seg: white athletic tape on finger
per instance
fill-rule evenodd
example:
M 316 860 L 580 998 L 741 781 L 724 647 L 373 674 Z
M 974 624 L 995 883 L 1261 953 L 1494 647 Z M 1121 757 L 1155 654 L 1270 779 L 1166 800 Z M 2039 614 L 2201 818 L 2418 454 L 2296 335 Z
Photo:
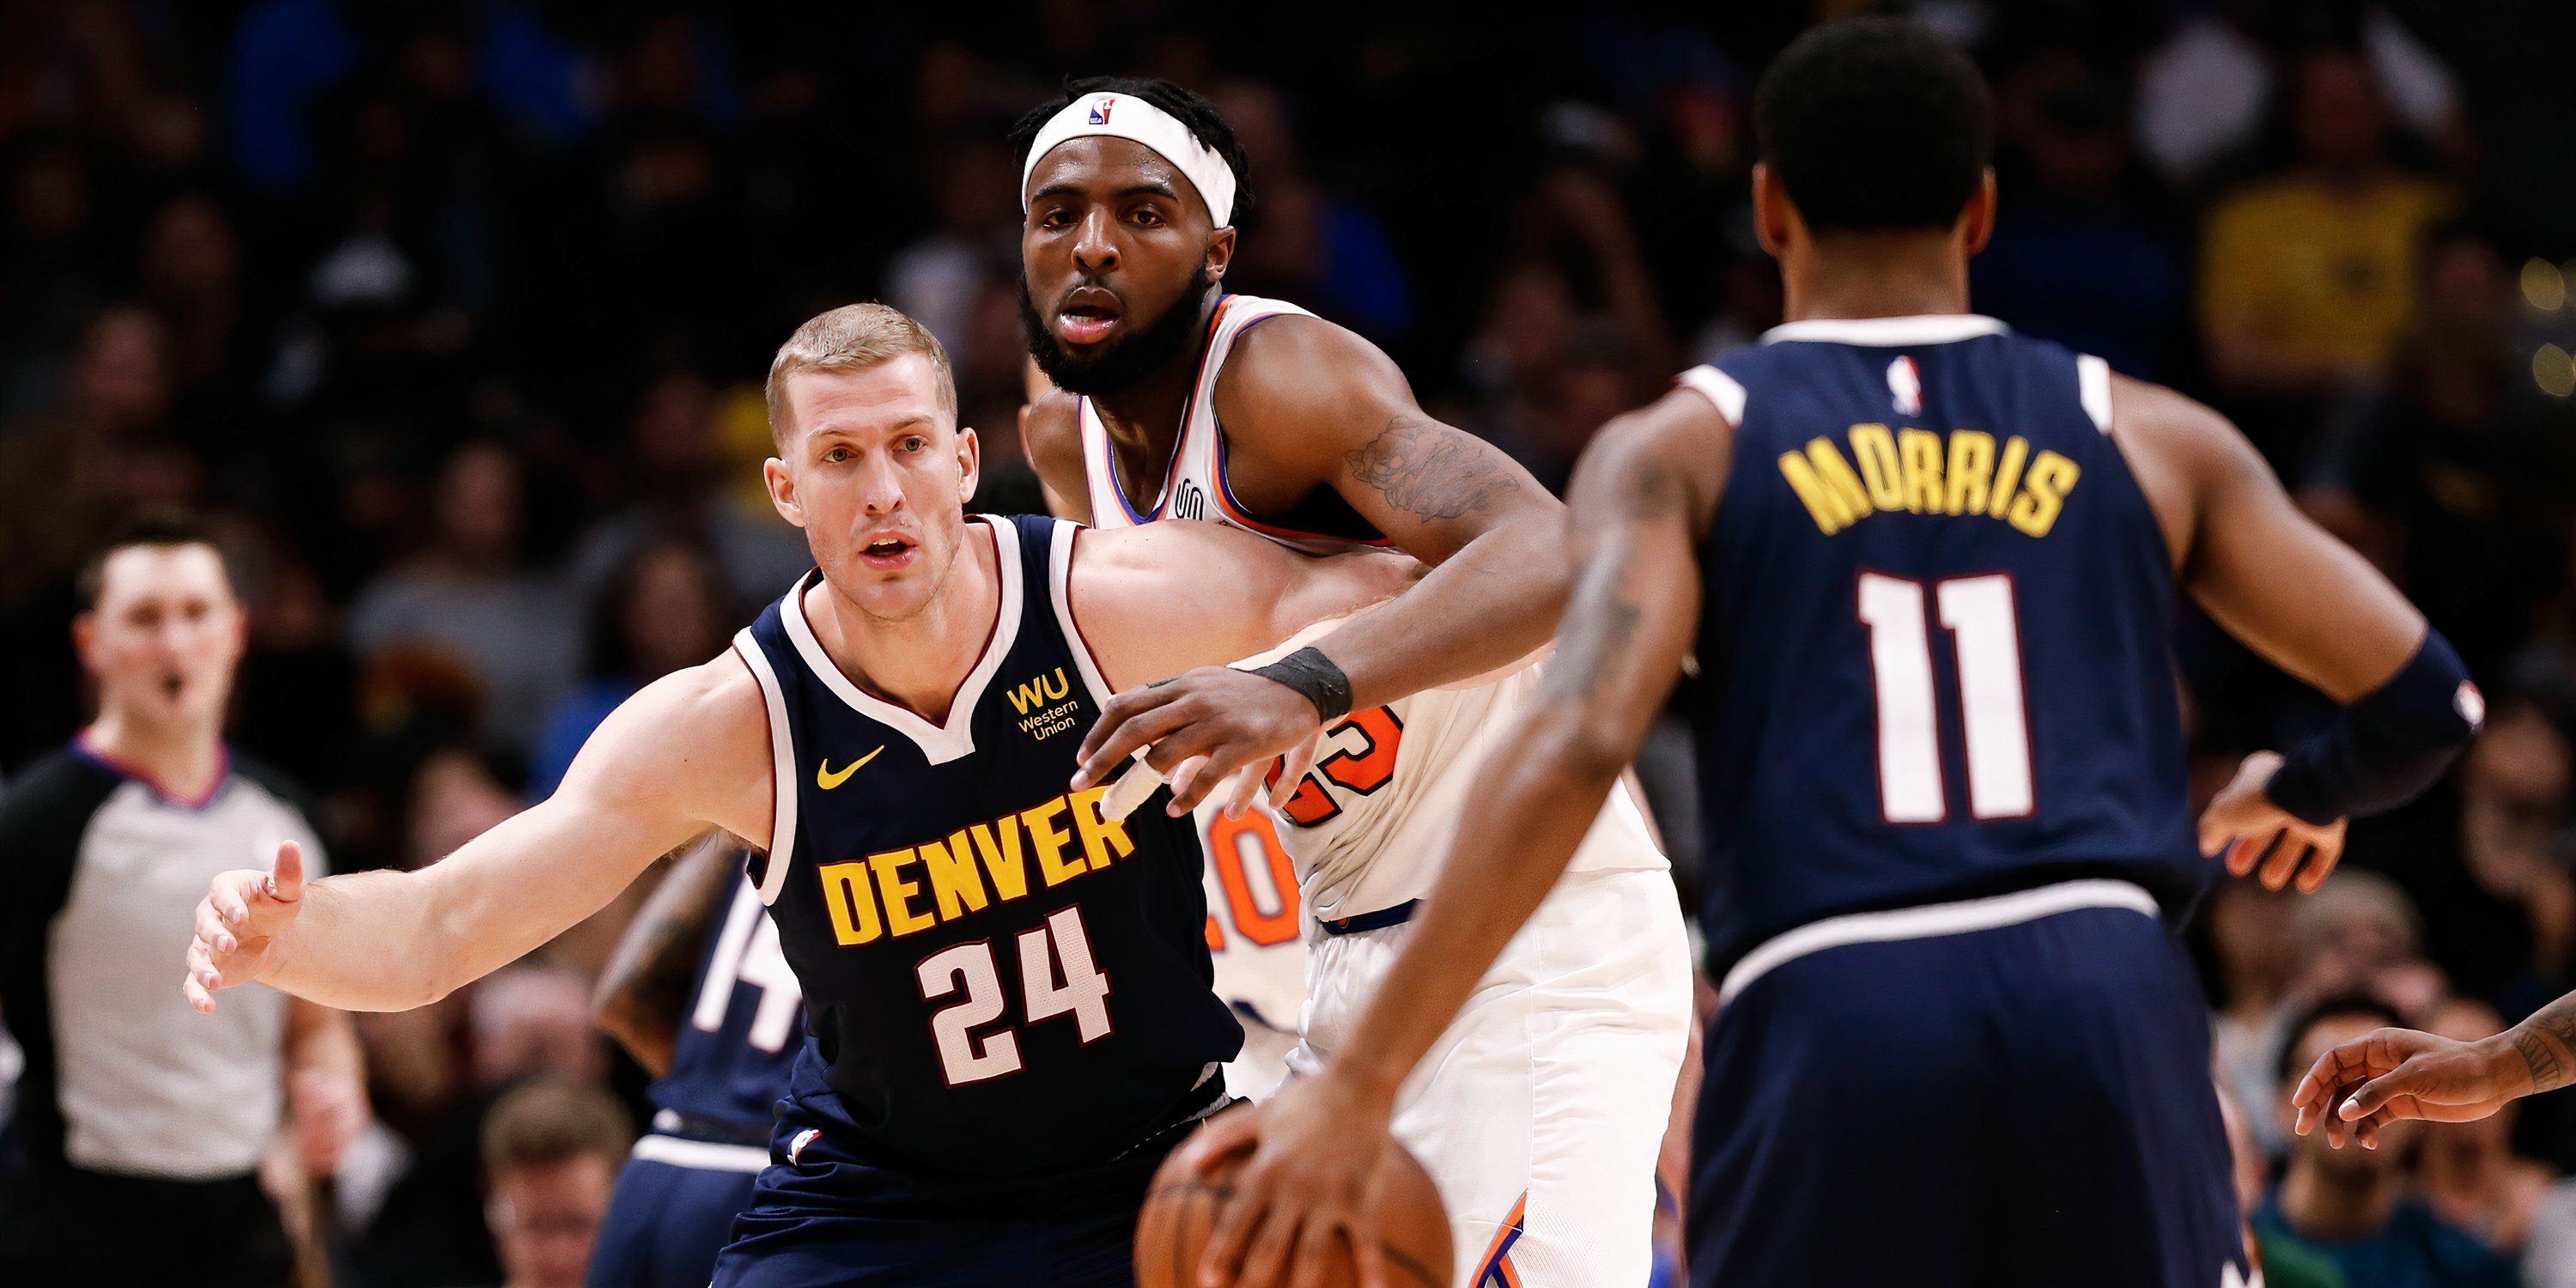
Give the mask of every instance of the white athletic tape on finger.
M 1101 811 L 1105 819 L 1115 822 L 1123 821 L 1164 783 L 1163 776 L 1144 761 L 1145 750 L 1140 748 L 1131 767 L 1110 785 L 1101 802 Z

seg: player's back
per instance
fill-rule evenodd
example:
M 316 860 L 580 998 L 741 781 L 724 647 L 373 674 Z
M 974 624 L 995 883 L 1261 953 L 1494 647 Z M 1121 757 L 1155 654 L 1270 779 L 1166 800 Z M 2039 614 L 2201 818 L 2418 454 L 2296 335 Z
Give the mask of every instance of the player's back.
M 2102 363 L 1972 316 L 1797 322 L 1682 378 L 1712 398 L 1735 427 L 1731 474 L 1701 552 L 1705 589 L 1694 716 L 1708 823 L 1707 919 L 1712 967 L 1722 973 L 1769 937 L 1839 914 L 1969 899 L 2095 876 L 2128 880 L 2171 909 L 2193 897 L 2205 877 L 2189 830 L 2178 697 L 2169 654 L 2175 592 L 2170 554 L 2148 503 L 2109 435 L 2109 372 Z

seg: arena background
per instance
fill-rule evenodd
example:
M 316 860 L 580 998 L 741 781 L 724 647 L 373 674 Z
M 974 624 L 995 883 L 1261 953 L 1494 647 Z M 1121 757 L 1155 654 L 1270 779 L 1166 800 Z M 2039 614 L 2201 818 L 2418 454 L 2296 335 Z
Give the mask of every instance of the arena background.
M 1000 5 L 565 4 L 23 0 L 0 7 L 0 771 L 62 744 L 86 710 L 67 630 L 78 557 L 118 517 L 161 503 L 197 506 L 226 534 L 253 613 L 233 738 L 303 780 L 338 869 L 424 864 L 547 789 L 592 721 L 645 679 L 703 658 L 806 563 L 756 483 L 767 440 L 758 385 L 774 345 L 814 310 L 873 297 L 921 316 L 949 345 L 990 473 L 980 507 L 1039 508 L 1018 448 L 1017 199 L 1003 127 L 1070 73 L 1163 74 L 1208 93 L 1244 137 L 1254 201 L 1229 287 L 1296 300 L 1386 346 L 1434 413 L 1503 445 L 1554 486 L 1603 419 L 1654 396 L 1676 371 L 1777 321 L 1779 288 L 1746 220 L 1749 90 L 1766 59 L 1805 25 L 1868 5 L 1207 6 L 1139 0 Z M 2230 886 L 2194 928 L 2219 1025 L 2220 1071 L 2272 1147 L 2277 1024 L 2298 999 L 2362 987 L 2424 1024 L 2493 1028 L 2576 983 L 2576 882 L 2568 830 L 2576 228 L 2570 16 L 2558 3 L 1952 3 L 1899 6 L 1971 48 L 1998 91 L 2002 221 L 1973 278 L 1979 308 L 2190 392 L 2237 417 L 2314 514 L 2388 570 L 2460 648 L 2492 702 L 2485 742 L 2425 801 L 2353 828 L 2348 872 L 2308 901 Z M 614 937 L 617 908 L 528 964 L 422 1014 L 365 1019 L 378 1126 L 342 1176 L 340 1283 L 392 1287 L 496 1281 L 475 1188 L 474 1123 L 496 1088 L 540 1068 L 638 1091 L 641 1079 L 588 1028 L 587 986 Z M 2321 717 L 2322 702 L 2195 621 L 2179 641 L 2205 792 L 2250 748 L 2280 745 Z M 2576 1109 L 2537 1101 L 2505 1132 L 2444 1128 L 2409 1163 L 2416 1188 L 2469 1227 L 2494 1176 L 2576 1170 Z M 2529 1282 L 2575 1282 L 2575 1192 L 2552 1189 L 2530 1234 Z M 1685 749 L 1665 737 L 1644 766 L 1685 869 L 1692 851 Z

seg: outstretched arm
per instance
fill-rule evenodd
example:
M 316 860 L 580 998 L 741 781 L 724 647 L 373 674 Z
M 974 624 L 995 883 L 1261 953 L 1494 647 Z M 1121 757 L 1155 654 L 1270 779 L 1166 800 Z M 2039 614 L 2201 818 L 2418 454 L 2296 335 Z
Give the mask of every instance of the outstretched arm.
M 669 1071 L 682 1016 L 689 1006 L 697 969 L 721 894 L 741 874 L 739 842 L 721 832 L 695 841 L 674 863 L 623 935 L 593 995 L 596 1022 L 650 1073 L 659 1078 Z
M 2576 993 L 2549 1004 L 2506 1032 L 2475 1042 L 2463 1042 L 2413 1030 L 2380 1029 L 2324 1052 L 2293 1091 L 2297 1134 L 2305 1136 L 2322 1124 L 2333 1148 L 2357 1140 L 2366 1148 L 2376 1148 L 2379 1127 L 2398 1118 L 2453 1122 L 2488 1118 L 2513 1099 L 2559 1088 L 2576 1079 Z
M 1320 320 L 1293 317 L 1271 320 L 1242 334 L 1213 399 L 1235 454 L 1330 487 L 1402 550 L 1434 569 L 1422 582 L 1379 611 L 1354 619 L 1315 644 L 1314 651 L 1338 676 L 1348 709 L 1372 706 L 1506 665 L 1544 643 L 1564 602 L 1567 572 L 1562 545 L 1561 506 L 1520 467 L 1492 445 L 1424 413 L 1394 362 L 1363 338 Z M 1210 773 L 1176 797 L 1188 808 L 1223 774 L 1281 753 L 1316 732 L 1329 713 L 1303 692 L 1244 672 L 1213 668 L 1113 702 L 1083 743 L 1084 776 L 1098 782 L 1139 746 L 1154 745 L 1148 762 L 1165 774 L 1192 756 L 1208 756 Z M 1205 699 L 1190 719 L 1141 718 L 1184 699 Z
M 501 823 L 442 860 L 418 871 L 360 873 L 304 882 L 301 851 L 292 841 L 281 847 L 274 870 L 221 873 L 199 906 L 183 990 L 199 1010 L 212 1012 L 215 991 L 257 980 L 296 996 L 344 1010 L 404 1010 L 432 1002 L 540 946 L 604 906 L 653 860 L 711 826 L 766 838 L 770 773 L 764 710 L 747 669 L 730 655 L 655 682 L 610 715 L 588 741 L 554 796 Z
M 1258 1114 L 1208 1129 L 1200 1160 L 1214 1160 L 1256 1136 L 1259 1142 L 1210 1238 L 1207 1270 L 1250 1286 L 1277 1282 L 1293 1248 L 1325 1251 L 1346 1235 L 1357 1248 L 1374 1251 L 1375 1139 L 1387 1130 L 1398 1089 L 1561 874 L 1676 683 L 1696 628 L 1701 594 L 1695 550 L 1723 488 L 1728 429 L 1707 401 L 1686 389 L 1606 427 L 1578 468 L 1566 528 L 1578 571 L 1555 656 L 1535 702 L 1500 744 L 1514 750 L 1486 761 L 1480 807 L 1463 813 L 1406 943 L 1336 1058 L 1318 1077 L 1295 1081 Z M 1364 1280 L 1375 1269 L 1363 1251 Z

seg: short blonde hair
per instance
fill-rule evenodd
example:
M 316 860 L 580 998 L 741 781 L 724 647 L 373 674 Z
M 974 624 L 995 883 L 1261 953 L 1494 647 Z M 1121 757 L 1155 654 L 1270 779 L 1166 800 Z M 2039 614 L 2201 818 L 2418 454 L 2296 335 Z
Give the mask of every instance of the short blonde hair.
M 924 354 L 932 364 L 939 401 L 954 425 L 959 408 L 951 363 L 942 343 L 924 325 L 896 308 L 876 303 L 857 303 L 830 310 L 805 321 L 776 352 L 766 383 L 767 412 L 774 442 L 783 440 L 783 386 L 787 377 L 803 369 L 850 370 L 867 368 L 910 354 Z

